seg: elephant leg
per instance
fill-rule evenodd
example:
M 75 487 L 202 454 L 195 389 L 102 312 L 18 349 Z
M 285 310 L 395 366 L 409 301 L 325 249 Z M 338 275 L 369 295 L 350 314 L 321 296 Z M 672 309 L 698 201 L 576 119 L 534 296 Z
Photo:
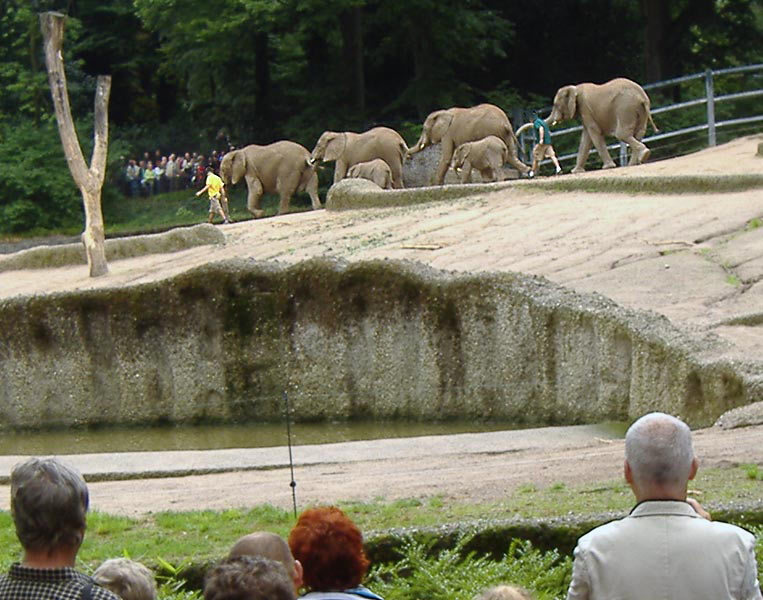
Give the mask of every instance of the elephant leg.
M 390 164 L 390 166 L 392 177 L 392 188 L 397 189 L 404 189 L 403 177 L 402 160 L 399 164 Z
M 483 182 L 492 182 L 496 181 L 495 173 L 492 167 L 489 166 L 479 171 Z
M 507 158 L 507 162 L 513 167 L 518 170 L 521 175 L 527 175 L 531 170 L 531 168 L 519 160 L 515 151 L 510 150 Z M 532 168 L 533 174 L 536 172 L 534 168 L 533 170 Z
M 576 166 L 572 169 L 571 173 L 580 173 L 585 171 L 585 164 L 592 145 L 591 138 L 586 128 L 584 128 L 582 133 L 576 162 Z
M 261 182 L 258 178 L 247 175 L 245 177 L 248 189 L 247 208 L 250 213 L 256 218 L 263 217 L 265 213 L 261 208 L 261 200 L 264 190 Z
M 334 178 L 333 183 L 340 181 L 346 177 L 347 172 L 349 165 L 343 160 L 340 159 L 336 161 L 334 174 Z
M 472 166 L 470 162 L 467 159 L 462 166 L 460 182 L 463 184 L 471 182 L 471 178 Z
M 434 184 L 437 185 L 442 185 L 447 171 L 450 165 L 452 158 L 454 149 L 452 141 L 447 142 L 443 139 L 441 147 L 441 158 L 435 175 Z
M 309 177 L 305 185 L 305 190 L 309 195 L 311 199 L 313 209 L 316 210 L 322 208 L 320 197 L 318 191 L 319 182 L 317 173 L 311 170 Z
M 616 168 L 616 164 L 612 159 L 606 146 L 606 141 L 604 136 L 600 130 L 596 129 L 591 129 L 590 136 L 603 163 L 602 169 Z
M 626 143 L 627 143 L 631 150 L 631 157 L 629 161 L 629 166 L 637 165 L 647 161 L 650 155 L 650 150 L 644 143 L 637 139 L 632 135 L 620 139 Z

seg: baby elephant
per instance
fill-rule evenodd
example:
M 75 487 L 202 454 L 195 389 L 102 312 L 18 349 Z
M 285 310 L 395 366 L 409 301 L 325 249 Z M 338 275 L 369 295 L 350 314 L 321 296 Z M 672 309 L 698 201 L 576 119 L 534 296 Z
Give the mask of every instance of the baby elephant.
M 461 144 L 455 151 L 450 165 L 458 173 L 460 169 L 461 184 L 471 182 L 471 172 L 473 168 L 479 171 L 484 181 L 503 181 L 504 177 L 502 166 L 508 159 L 509 151 L 504 141 L 497 137 L 491 135 L 480 140 Z
M 377 158 L 369 161 L 359 163 L 352 166 L 346 175 L 350 178 L 363 178 L 371 181 L 383 189 L 393 189 L 393 183 L 392 172 L 389 165 L 382 159 Z

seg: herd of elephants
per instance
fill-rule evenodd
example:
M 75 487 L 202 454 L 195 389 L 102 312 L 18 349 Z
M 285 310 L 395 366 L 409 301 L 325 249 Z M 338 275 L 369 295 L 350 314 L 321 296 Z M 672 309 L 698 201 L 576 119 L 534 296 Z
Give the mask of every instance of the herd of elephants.
M 220 174 L 227 186 L 245 179 L 248 189 L 247 208 L 256 217 L 262 217 L 261 200 L 264 193 L 274 193 L 280 196 L 279 213 L 288 212 L 290 199 L 298 190 L 309 193 L 314 210 L 321 207 L 316 169 L 318 163 L 335 161 L 334 184 L 348 176 L 369 179 L 383 189 L 403 188 L 403 161 L 433 144 L 441 144 L 441 155 L 433 183 L 442 186 L 449 167 L 460 173 L 461 183 L 469 182 L 472 169 L 480 172 L 484 180 L 493 181 L 504 178 L 500 167 L 507 162 L 523 176 L 532 177 L 535 171 L 519 160 L 517 134 L 533 124 L 525 124 L 515 133 L 505 112 L 493 104 L 482 104 L 468 108 L 456 107 L 434 111 L 426 117 L 419 141 L 410 149 L 399 133 L 387 127 L 376 127 L 362 133 L 325 131 L 311 152 L 296 142 L 280 141 L 264 146 L 250 145 L 226 154 L 220 166 Z M 551 125 L 580 116 L 583 128 L 574 173 L 583 171 L 592 144 L 600 155 L 604 169 L 616 166 L 606 147 L 605 136 L 612 135 L 629 146 L 631 153 L 630 165 L 636 165 L 648 159 L 650 150 L 641 142 L 649 122 L 656 131 L 650 112 L 650 99 L 642 87 L 629 79 L 617 78 L 603 84 L 585 83 L 561 87 L 555 95 L 551 114 L 544 120 Z

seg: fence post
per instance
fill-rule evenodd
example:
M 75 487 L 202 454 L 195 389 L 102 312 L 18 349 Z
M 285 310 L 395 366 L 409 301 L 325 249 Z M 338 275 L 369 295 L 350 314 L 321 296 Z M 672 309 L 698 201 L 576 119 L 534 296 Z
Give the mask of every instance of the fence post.
M 620 141 L 620 148 L 619 146 L 620 154 L 620 165 L 621 167 L 626 165 L 627 157 L 627 146 L 625 142 Z
M 715 114 L 714 107 L 714 93 L 713 76 L 711 68 L 706 70 L 705 80 L 707 107 L 708 140 L 709 146 L 716 146 Z

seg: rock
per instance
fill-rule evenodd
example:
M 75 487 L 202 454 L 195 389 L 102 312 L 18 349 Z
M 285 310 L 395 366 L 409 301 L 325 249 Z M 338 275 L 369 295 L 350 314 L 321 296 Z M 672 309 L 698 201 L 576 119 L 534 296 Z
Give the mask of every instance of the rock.
M 718 418 L 714 425 L 726 429 L 730 429 L 747 426 L 763 424 L 763 401 L 761 401 L 727 411 Z

